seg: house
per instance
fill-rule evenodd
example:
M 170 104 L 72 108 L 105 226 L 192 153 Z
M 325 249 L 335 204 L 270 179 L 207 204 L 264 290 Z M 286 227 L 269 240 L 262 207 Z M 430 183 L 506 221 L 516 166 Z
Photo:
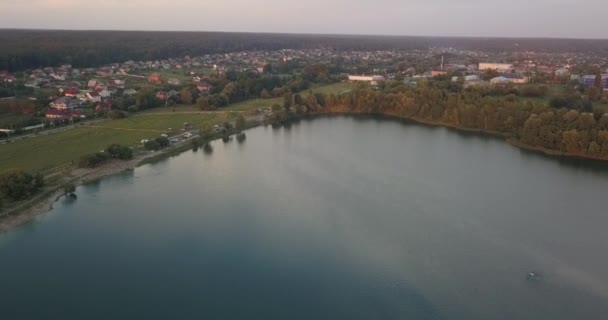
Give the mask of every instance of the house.
M 94 91 L 90 92 L 87 92 L 86 94 L 86 98 L 88 101 L 95 102 L 101 102 L 102 98 L 100 94 L 98 92 Z
M 54 80 L 59 81 L 64 81 L 66 80 L 66 76 L 65 74 L 55 73 L 51 73 L 48 75 L 54 79 Z
M 9 74 L 6 74 L 2 76 L 2 78 L 3 82 L 8 83 L 12 83 L 16 81 L 16 78 L 13 76 Z
M 50 108 L 60 110 L 72 110 L 80 105 L 75 97 L 70 97 L 64 96 L 66 97 L 61 97 L 57 99 L 50 103 Z
M 114 93 L 114 91 L 112 91 L 105 89 L 100 90 L 102 91 L 98 91 L 96 90 L 102 98 L 106 99 L 112 97 Z
M 478 75 L 466 75 L 465 77 L 464 75 L 464 80 L 467 81 L 475 81 L 480 80 L 480 79 Z
M 68 97 L 72 97 L 77 96 L 80 92 L 77 88 L 73 87 L 71 87 L 65 91 L 65 96 Z
M 212 85 L 205 81 L 203 81 L 197 83 L 197 89 L 202 93 L 208 93 L 211 91 L 212 87 Z
M 504 75 L 491 79 L 490 82 L 492 84 L 503 84 L 508 83 L 521 84 L 529 82 L 529 78 L 521 75 L 515 74 L 504 74 Z
M 570 70 L 569 70 L 565 68 L 560 68 L 555 71 L 555 75 L 559 77 L 566 77 L 570 76 Z
M 161 83 L 161 78 L 160 74 L 156 73 L 154 73 L 150 75 L 148 79 L 150 82 L 157 83 Z
M 97 87 L 100 83 L 95 79 L 92 79 L 88 81 L 88 83 L 87 87 L 91 89 L 93 89 Z
M 137 91 L 133 89 L 128 89 L 124 90 L 123 94 L 126 96 L 132 96 L 137 94 Z
M 502 75 L 508 79 L 510 83 L 521 84 L 530 82 L 529 81 L 529 77 L 523 76 L 519 74 L 515 74 L 511 73 Z
M 168 80 L 168 84 L 173 85 L 177 85 L 175 86 L 181 85 L 181 81 L 179 79 L 175 78 L 171 78 Z
M 107 87 L 111 89 L 124 89 L 125 85 L 125 81 L 124 80 L 120 80 L 114 79 L 113 80 L 109 80 L 107 83 Z
M 51 108 L 46 112 L 45 117 L 49 119 L 66 119 L 79 118 L 83 118 L 84 116 L 78 112 L 70 111 L 72 110 L 62 109 L 55 109 Z
M 113 75 L 113 70 L 110 68 L 102 68 L 98 70 L 97 70 L 96 74 L 101 77 L 109 77 Z
M 512 64 L 498 63 L 479 63 L 479 70 L 496 70 L 500 72 L 504 72 L 509 71 L 513 69 L 513 65 Z
M 431 72 L 431 76 L 434 77 L 434 76 L 443 75 L 447 74 L 447 71 L 443 70 L 432 70 Z
M 156 96 L 157 99 L 162 100 L 163 100 L 163 101 L 168 99 L 168 95 L 167 93 L 163 91 L 158 91 L 160 92 L 157 92 L 155 96 Z
M 501 84 L 505 84 L 510 82 L 509 79 L 503 76 L 497 76 L 499 77 L 492 78 L 490 81 L 490 83 L 494 85 Z

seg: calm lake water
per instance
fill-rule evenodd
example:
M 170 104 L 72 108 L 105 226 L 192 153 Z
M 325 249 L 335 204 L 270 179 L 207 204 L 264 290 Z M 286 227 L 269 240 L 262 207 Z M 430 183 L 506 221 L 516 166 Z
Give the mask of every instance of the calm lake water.
M 521 151 L 499 140 L 384 119 L 335 117 L 303 121 L 284 129 L 256 128 L 248 131 L 245 144 L 215 142 L 213 155 L 191 152 L 78 188 L 76 201 L 60 201 L 54 210 L 27 225 L 0 236 L 0 313 L 2 319 L 456 319 L 602 319 L 608 316 L 608 170 L 589 164 L 579 165 Z M 532 270 L 543 275 L 541 282 L 526 281 L 526 274 Z

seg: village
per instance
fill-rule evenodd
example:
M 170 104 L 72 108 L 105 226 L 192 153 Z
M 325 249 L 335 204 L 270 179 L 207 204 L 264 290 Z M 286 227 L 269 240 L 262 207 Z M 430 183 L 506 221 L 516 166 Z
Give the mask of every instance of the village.
M 435 77 L 449 76 L 451 81 L 461 83 L 463 88 L 478 86 L 495 86 L 532 83 L 553 84 L 577 84 L 583 87 L 598 87 L 608 91 L 608 74 L 606 58 L 576 54 L 556 54 L 525 52 L 501 53 L 497 54 L 477 51 L 466 51 L 449 48 L 433 48 L 426 51 L 399 51 L 395 50 L 375 51 L 337 51 L 320 49 L 237 52 L 149 61 L 129 61 L 111 64 L 96 68 L 76 68 L 68 64 L 12 73 L 0 70 L 0 83 L 5 95 L 14 88 L 15 94 L 2 97 L 0 101 L 15 99 L 27 99 L 38 104 L 48 101 L 38 113 L 31 109 L 20 110 L 27 121 L 9 123 L 1 122 L 0 130 L 7 135 L 32 131 L 70 122 L 106 116 L 113 109 L 135 111 L 128 106 L 134 105 L 138 95 L 143 90 L 152 91 L 158 106 L 180 105 L 182 88 L 192 88 L 196 98 L 214 93 L 213 79 L 229 72 L 239 72 L 250 73 L 256 76 L 271 75 L 286 77 L 299 72 L 305 65 L 320 64 L 329 66 L 332 81 L 368 82 L 374 85 L 387 80 L 398 80 L 414 87 L 419 81 Z

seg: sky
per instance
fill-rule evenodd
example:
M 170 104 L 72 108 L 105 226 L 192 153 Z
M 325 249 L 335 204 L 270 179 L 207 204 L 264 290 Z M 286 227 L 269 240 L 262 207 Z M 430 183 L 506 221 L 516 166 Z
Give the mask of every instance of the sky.
M 523 37 L 608 38 L 608 0 L 298 0 L 114 0 L 0 0 L 0 28 L 68 29 L 89 30 L 151 30 L 174 31 L 228 31 L 251 32 L 407 35 L 440 36 Z

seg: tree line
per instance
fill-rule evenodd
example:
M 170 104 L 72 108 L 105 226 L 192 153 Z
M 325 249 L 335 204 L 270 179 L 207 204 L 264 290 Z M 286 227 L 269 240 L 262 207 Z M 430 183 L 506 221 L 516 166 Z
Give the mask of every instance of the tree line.
M 526 50 L 552 52 L 592 52 L 602 54 L 608 52 L 608 40 L 568 39 L 518 39 L 496 38 L 443 38 L 439 37 L 322 35 L 206 32 L 97 31 L 35 30 L 0 30 L 0 70 L 12 71 L 67 64 L 77 67 L 94 67 L 110 63 L 131 60 L 152 60 L 168 58 L 240 51 L 319 48 L 335 50 L 425 50 L 432 47 L 451 47 L 465 49 L 501 52 L 512 51 L 515 43 L 522 52 Z

